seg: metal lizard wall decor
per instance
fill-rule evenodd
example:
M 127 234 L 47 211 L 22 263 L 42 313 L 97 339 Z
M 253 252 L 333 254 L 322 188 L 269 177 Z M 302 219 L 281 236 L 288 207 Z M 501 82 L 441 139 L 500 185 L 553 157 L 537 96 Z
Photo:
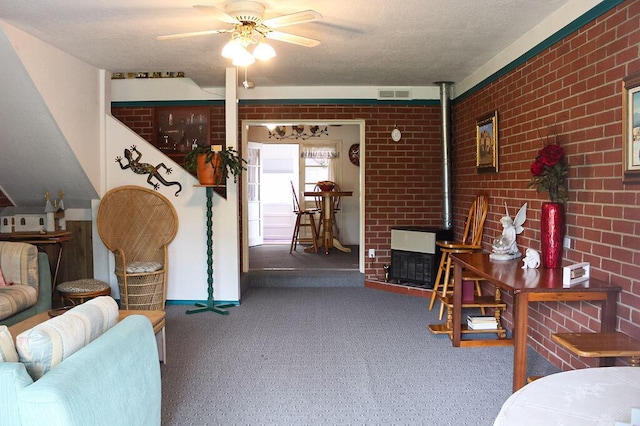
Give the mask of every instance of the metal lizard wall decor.
M 148 174 L 147 182 L 157 191 L 159 188 L 159 184 L 151 181 L 154 177 L 165 186 L 177 185 L 179 188 L 174 195 L 177 196 L 181 192 L 182 188 L 181 184 L 176 181 L 168 181 L 163 178 L 159 171 L 163 167 L 168 175 L 172 173 L 172 168 L 168 168 L 163 162 L 155 166 L 148 163 L 143 163 L 139 162 L 143 154 L 133 145 L 130 150 L 125 148 L 124 155 L 128 163 L 127 165 L 122 163 L 123 158 L 118 155 L 115 160 L 120 166 L 122 170 L 130 169 L 137 174 Z M 134 151 L 137 155 L 137 157 L 133 158 Z

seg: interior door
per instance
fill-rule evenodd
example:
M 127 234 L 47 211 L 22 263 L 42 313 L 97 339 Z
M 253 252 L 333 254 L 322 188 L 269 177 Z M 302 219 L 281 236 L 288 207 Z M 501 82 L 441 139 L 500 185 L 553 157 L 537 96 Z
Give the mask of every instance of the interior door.
M 264 235 L 263 212 L 261 191 L 262 173 L 261 148 L 263 144 L 252 142 L 248 142 L 247 159 L 247 195 L 248 201 L 247 208 L 248 230 L 248 244 L 250 247 L 264 244 Z

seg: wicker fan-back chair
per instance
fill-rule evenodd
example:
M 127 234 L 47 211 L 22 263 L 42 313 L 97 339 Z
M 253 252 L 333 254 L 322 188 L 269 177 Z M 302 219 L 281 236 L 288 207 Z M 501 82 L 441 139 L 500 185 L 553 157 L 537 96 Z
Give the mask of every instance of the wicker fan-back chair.
M 113 252 L 115 259 L 115 274 L 118 281 L 122 309 L 164 310 L 167 293 L 168 259 L 168 245 L 176 235 L 178 227 L 178 218 L 174 207 L 166 197 L 152 190 L 136 186 L 121 186 L 108 191 L 103 197 L 98 209 L 97 220 L 98 233 L 106 247 Z

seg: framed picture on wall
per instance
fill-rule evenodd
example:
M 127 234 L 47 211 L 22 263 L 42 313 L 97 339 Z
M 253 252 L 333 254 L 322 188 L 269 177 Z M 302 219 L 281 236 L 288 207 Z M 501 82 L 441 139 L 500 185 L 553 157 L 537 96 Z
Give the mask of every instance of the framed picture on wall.
M 476 165 L 478 173 L 494 173 L 498 172 L 498 112 L 495 111 L 478 118 L 476 129 Z
M 635 73 L 623 79 L 623 86 L 622 90 L 623 98 L 623 168 L 623 182 L 626 184 L 640 184 L 640 73 Z

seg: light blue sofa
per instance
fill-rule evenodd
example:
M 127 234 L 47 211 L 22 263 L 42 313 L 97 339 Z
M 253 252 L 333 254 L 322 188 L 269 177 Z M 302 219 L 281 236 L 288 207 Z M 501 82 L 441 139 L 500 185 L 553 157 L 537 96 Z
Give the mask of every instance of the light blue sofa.
M 0 362 L 0 425 L 7 426 L 19 425 L 78 426 L 92 425 L 129 426 L 161 425 L 161 392 L 160 367 L 155 337 L 150 321 L 144 316 L 132 315 L 119 322 L 94 340 L 71 355 L 34 382 L 23 364 L 18 362 Z

